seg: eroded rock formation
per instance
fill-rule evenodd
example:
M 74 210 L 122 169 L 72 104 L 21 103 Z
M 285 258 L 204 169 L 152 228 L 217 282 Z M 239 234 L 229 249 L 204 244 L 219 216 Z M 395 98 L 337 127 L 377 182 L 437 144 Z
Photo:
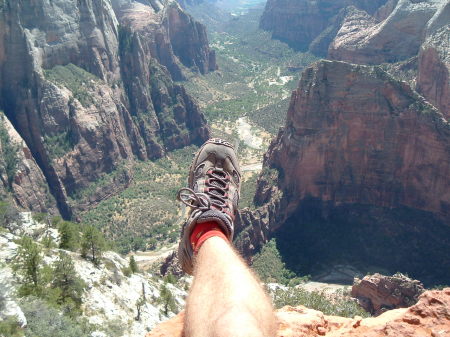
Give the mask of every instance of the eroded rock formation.
M 448 279 L 450 246 L 446 238 L 450 235 L 450 124 L 441 113 L 403 82 L 396 80 L 378 67 L 361 66 L 335 61 L 321 61 L 305 70 L 297 90 L 293 93 L 285 127 L 280 132 L 265 155 L 263 172 L 259 179 L 255 201 L 259 207 L 256 211 L 240 213 L 240 229 L 245 228 L 239 236 L 238 245 L 247 255 L 270 237 L 277 236 L 282 254 L 291 261 L 289 267 L 304 273 L 317 272 L 327 264 L 340 263 L 371 265 L 386 268 L 391 273 L 402 271 L 424 281 Z
M 364 0 L 348 0 L 342 1 L 322 0 L 318 1 L 304 0 L 268 0 L 262 17 L 260 23 L 261 28 L 271 31 L 274 38 L 279 39 L 286 42 L 295 48 L 302 50 L 307 50 L 312 42 L 322 34 L 328 34 L 333 31 L 336 24 L 336 17 L 342 9 L 353 5 L 369 13 L 373 13 L 387 1 L 385 0 L 368 1 Z M 317 51 L 321 52 L 328 47 L 326 46 Z
M 419 61 L 417 81 L 417 90 L 442 112 L 449 120 L 450 116 L 450 3 L 448 3 L 440 9 L 430 21 L 427 27 L 427 37 L 421 47 L 419 54 Z
M 0 192 L 1 196 L 6 196 L 10 191 L 17 205 L 18 206 L 36 212 L 50 212 L 56 214 L 57 210 L 55 201 L 50 193 L 43 174 L 33 158 L 31 152 L 23 140 L 3 114 L 0 117 L 0 168 L 1 172 L 0 179 L 1 179 Z
M 277 310 L 276 315 L 278 322 L 278 330 L 276 336 L 283 337 L 312 337 L 323 336 L 342 337 L 346 336 L 359 337 L 379 337 L 383 336 L 400 337 L 446 336 L 450 334 L 450 318 L 449 314 L 450 302 L 450 287 L 440 291 L 428 291 L 423 294 L 417 304 L 409 308 L 397 309 L 389 311 L 376 318 L 347 318 L 335 316 L 328 316 L 319 311 L 313 310 L 302 306 L 294 307 L 287 307 Z M 184 312 L 169 320 L 159 325 L 145 337 L 182 337 L 183 331 Z
M 358 299 L 359 304 L 367 311 L 374 315 L 379 315 L 388 310 L 399 308 L 405 308 L 417 303 L 419 296 L 425 291 L 421 281 L 411 279 L 403 274 L 396 274 L 392 276 L 386 276 L 376 273 L 375 274 L 366 276 L 362 279 L 355 278 L 351 292 L 351 296 Z
M 204 27 L 185 14 L 175 1 L 150 1 L 148 5 L 129 0 L 77 1 L 73 0 L 37 1 L 30 4 L 19 1 L 5 0 L 0 7 L 0 105 L 29 148 L 33 157 L 43 172 L 62 214 L 66 217 L 71 217 L 73 209 L 68 200 L 69 196 L 76 197 L 77 192 L 105 173 L 111 172 L 123 162 L 137 158 L 144 160 L 158 158 L 167 151 L 194 143 L 202 143 L 209 135 L 204 116 L 182 87 L 171 80 L 183 78 L 183 67 L 193 67 L 204 73 L 215 68 L 214 54 L 209 51 Z M 125 178 L 123 184 L 127 184 L 130 180 Z
M 363 11 L 355 10 L 348 14 L 336 36 L 329 48 L 329 58 L 361 64 L 379 64 L 385 62 L 395 62 L 407 59 L 418 54 L 421 45 L 427 28 L 427 24 L 437 11 L 448 2 L 444 0 L 413 1 L 409 0 L 392 0 L 384 7 L 379 12 L 372 16 Z

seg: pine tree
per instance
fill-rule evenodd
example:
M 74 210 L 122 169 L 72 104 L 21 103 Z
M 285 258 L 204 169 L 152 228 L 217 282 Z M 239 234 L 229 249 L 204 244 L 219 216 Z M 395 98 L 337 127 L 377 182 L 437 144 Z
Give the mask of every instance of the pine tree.
M 130 258 L 129 265 L 129 269 L 130 269 L 132 273 L 136 273 L 139 272 L 139 269 L 137 264 L 133 255 Z
M 82 256 L 86 258 L 90 258 L 95 265 L 99 265 L 102 254 L 106 246 L 105 240 L 102 233 L 96 228 L 92 226 L 86 226 L 83 232 L 81 247 L 81 252 Z
M 16 258 L 13 264 L 13 270 L 21 277 L 21 285 L 19 289 L 20 296 L 33 295 L 39 296 L 42 292 L 43 287 L 42 260 L 41 248 L 29 237 L 24 237 L 18 241 L 19 246 Z
M 60 241 L 59 248 L 74 251 L 79 247 L 80 235 L 79 229 L 79 225 L 72 222 L 67 221 L 63 221 L 59 223 L 58 228 L 60 236 Z
M 51 284 L 53 289 L 58 289 L 58 298 L 57 300 L 58 304 L 72 306 L 79 310 L 82 303 L 82 293 L 85 286 L 83 281 L 77 276 L 72 258 L 66 252 L 61 252 L 58 258 L 53 265 L 53 279 Z

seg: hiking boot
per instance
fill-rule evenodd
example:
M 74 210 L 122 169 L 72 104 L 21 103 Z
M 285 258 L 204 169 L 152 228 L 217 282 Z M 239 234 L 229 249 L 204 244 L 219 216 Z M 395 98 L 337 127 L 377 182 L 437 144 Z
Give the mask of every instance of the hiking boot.
M 191 233 L 197 224 L 208 222 L 215 222 L 231 243 L 234 232 L 234 219 L 238 206 L 241 175 L 236 154 L 232 145 L 221 139 L 209 139 L 198 151 L 193 160 L 189 173 L 188 188 L 182 188 L 178 193 L 177 199 L 182 202 L 190 208 L 189 217 L 183 226 L 181 238 L 178 250 L 178 257 L 183 271 L 189 274 L 193 274 L 193 266 L 194 249 L 190 240 Z

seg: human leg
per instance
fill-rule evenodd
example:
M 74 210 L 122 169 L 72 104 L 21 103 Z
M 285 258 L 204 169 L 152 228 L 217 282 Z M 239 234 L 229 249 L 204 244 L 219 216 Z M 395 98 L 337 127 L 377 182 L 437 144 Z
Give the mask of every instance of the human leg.
M 274 337 L 275 319 L 270 301 L 256 278 L 230 244 L 234 234 L 234 220 L 238 205 L 241 175 L 236 154 L 232 145 L 222 139 L 211 139 L 202 146 L 194 158 L 189 174 L 188 188 L 180 189 L 177 198 L 190 208 L 190 214 L 183 227 L 178 253 L 181 266 L 185 272 L 194 275 L 194 281 L 186 306 L 185 337 Z
M 212 237 L 205 242 L 200 249 L 196 258 L 193 284 L 187 301 L 185 321 L 185 337 L 192 337 L 270 337 L 275 336 L 275 318 L 270 300 L 263 290 L 257 279 L 230 245 L 222 239 L 217 237 Z

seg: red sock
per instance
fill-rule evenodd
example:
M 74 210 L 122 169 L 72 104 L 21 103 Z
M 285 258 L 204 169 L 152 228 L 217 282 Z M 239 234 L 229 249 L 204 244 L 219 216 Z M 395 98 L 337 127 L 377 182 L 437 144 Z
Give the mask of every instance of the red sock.
M 194 250 L 194 253 L 197 254 L 202 244 L 208 239 L 214 236 L 220 237 L 224 239 L 225 241 L 229 241 L 225 235 L 216 222 L 210 221 L 212 222 L 208 222 L 197 224 L 191 234 L 190 239 L 191 244 Z

